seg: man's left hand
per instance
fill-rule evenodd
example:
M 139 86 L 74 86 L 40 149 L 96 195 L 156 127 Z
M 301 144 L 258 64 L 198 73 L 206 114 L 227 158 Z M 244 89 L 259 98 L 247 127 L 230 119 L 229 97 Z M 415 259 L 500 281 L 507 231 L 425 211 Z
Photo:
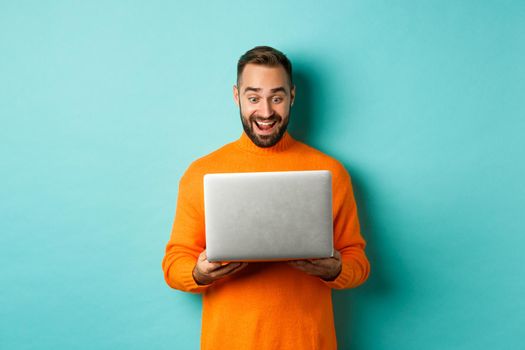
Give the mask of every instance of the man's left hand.
M 289 261 L 288 264 L 293 267 L 305 272 L 311 275 L 319 277 L 326 281 L 332 281 L 336 279 L 339 275 L 342 269 L 341 254 L 336 250 L 334 250 L 334 256 L 330 258 L 313 259 L 301 260 L 297 260 Z

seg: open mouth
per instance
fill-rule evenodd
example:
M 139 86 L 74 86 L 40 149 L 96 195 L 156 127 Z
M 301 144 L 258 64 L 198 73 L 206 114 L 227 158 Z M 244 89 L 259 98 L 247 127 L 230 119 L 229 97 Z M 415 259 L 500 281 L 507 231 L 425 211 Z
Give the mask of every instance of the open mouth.
M 253 121 L 253 122 L 256 126 L 257 132 L 260 134 L 266 135 L 267 134 L 271 134 L 274 130 L 275 127 L 277 123 L 277 120 L 264 121 L 258 120 L 260 121 L 254 120 Z

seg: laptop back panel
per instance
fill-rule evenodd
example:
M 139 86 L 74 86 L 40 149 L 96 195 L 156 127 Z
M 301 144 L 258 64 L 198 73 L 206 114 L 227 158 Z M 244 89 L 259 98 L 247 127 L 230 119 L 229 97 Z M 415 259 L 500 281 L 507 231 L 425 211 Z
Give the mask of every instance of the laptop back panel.
M 204 195 L 207 257 L 209 261 L 258 261 L 318 258 L 333 256 L 332 188 L 331 173 L 325 170 L 320 171 L 299 171 L 244 173 L 205 174 L 204 179 Z

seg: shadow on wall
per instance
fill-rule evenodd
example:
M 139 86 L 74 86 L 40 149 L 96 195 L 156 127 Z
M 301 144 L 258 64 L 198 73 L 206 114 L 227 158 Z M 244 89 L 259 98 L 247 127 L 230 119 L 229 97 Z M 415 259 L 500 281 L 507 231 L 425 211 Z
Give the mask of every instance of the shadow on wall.
M 312 119 L 312 115 L 315 111 L 313 110 L 314 106 L 312 92 L 308 75 L 304 74 L 302 70 L 295 69 L 294 74 L 294 83 L 296 86 L 296 98 L 290 114 L 290 123 L 288 129 L 291 135 L 298 140 L 308 143 L 310 139 L 310 134 L 311 128 L 310 124 Z
M 362 344 L 370 344 L 371 340 L 362 340 L 361 337 L 365 334 L 369 335 L 376 333 L 370 329 L 363 328 L 368 310 L 368 306 L 376 302 L 378 298 L 385 298 L 393 291 L 393 282 L 383 273 L 381 253 L 378 249 L 378 245 L 374 244 L 381 236 L 381 232 L 374 228 L 373 215 L 368 209 L 367 203 L 371 197 L 366 185 L 366 175 L 357 169 L 348 167 L 345 161 L 341 160 L 351 175 L 355 198 L 358 208 L 358 214 L 363 236 L 367 242 L 366 252 L 371 265 L 371 272 L 368 280 L 362 285 L 352 290 L 338 290 L 333 293 L 334 312 L 338 342 L 341 349 L 363 349 Z
M 350 290 L 334 290 L 333 295 L 333 303 L 338 345 L 339 349 L 363 349 L 363 344 L 371 342 L 362 339 L 363 334 L 374 334 L 373 330 L 365 329 L 364 323 L 367 311 L 367 305 L 371 305 L 377 297 L 383 297 L 391 291 L 392 285 L 386 276 L 382 272 L 381 253 L 374 244 L 380 236 L 373 223 L 373 214 L 367 210 L 367 203 L 371 197 L 367 185 L 365 169 L 359 169 L 349 166 L 351 159 L 338 159 L 351 174 L 355 198 L 357 204 L 362 233 L 367 243 L 366 252 L 371 264 L 371 273 L 369 279 L 360 287 Z M 326 80 L 311 67 L 304 65 L 297 65 L 294 74 L 297 95 L 292 112 L 289 130 L 293 137 L 314 147 L 322 143 L 320 132 L 325 124 L 330 122 L 330 117 L 320 110 L 320 105 L 330 105 L 330 97 L 326 92 L 330 90 L 326 85 Z M 324 152 L 330 154 L 330 150 L 320 149 Z M 343 152 L 331 152 L 339 154 Z

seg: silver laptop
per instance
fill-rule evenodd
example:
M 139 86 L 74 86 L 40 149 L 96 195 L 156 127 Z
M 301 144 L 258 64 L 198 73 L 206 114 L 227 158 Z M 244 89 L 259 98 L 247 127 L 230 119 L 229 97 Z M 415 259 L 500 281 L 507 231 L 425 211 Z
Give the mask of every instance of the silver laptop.
M 331 173 L 327 170 L 313 171 L 262 172 L 209 174 L 204 175 L 204 197 L 207 257 L 209 261 L 263 261 L 333 257 L 332 187 Z

